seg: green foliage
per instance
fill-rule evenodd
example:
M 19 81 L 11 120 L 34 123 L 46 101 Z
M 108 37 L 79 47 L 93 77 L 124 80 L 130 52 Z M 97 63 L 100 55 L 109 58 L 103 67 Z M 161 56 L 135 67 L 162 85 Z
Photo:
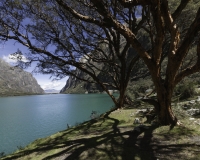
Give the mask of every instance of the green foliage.
M 192 97 L 196 94 L 198 93 L 195 92 L 195 88 L 197 83 L 191 78 L 187 78 L 185 79 L 180 83 L 177 85 L 174 91 L 174 95 L 177 96 L 181 96 L 179 97 L 180 99 L 181 100 L 186 99 Z
M 126 95 L 132 99 L 133 100 L 135 100 L 137 98 L 145 95 L 145 91 L 148 89 L 150 89 L 154 88 L 153 85 L 153 83 L 150 78 L 145 78 L 147 79 L 139 79 L 138 81 L 134 81 L 130 82 L 127 88 L 127 90 Z

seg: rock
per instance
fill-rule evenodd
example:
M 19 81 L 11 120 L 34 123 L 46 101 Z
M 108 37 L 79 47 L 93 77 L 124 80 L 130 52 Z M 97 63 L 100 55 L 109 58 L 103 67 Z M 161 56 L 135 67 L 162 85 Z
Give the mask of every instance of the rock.
M 196 102 L 200 103 L 200 96 L 198 96 Z
M 194 121 L 194 123 L 200 125 L 200 122 L 196 121 Z
M 195 100 L 192 100 L 188 103 L 192 104 L 195 104 Z
M 141 109 L 136 111 L 136 114 L 143 115 L 144 115 L 152 111 L 153 109 L 148 108 L 146 109 Z
M 185 104 L 181 107 L 185 110 L 191 109 L 191 105 L 187 104 Z
M 143 114 L 147 112 L 147 109 L 139 109 L 141 110 L 137 110 L 136 113 L 137 114 Z
M 198 109 L 189 109 L 187 112 L 188 114 L 192 116 L 196 116 L 200 114 L 200 110 Z
M 135 124 L 140 124 L 141 122 L 139 118 L 135 118 L 134 123 Z
M 131 112 L 130 117 L 133 117 L 134 115 L 134 113 L 132 113 Z
M 199 103 L 200 103 L 200 99 L 197 99 L 196 102 Z
M 152 89 L 147 89 L 145 92 L 145 94 L 149 94 L 154 90 Z

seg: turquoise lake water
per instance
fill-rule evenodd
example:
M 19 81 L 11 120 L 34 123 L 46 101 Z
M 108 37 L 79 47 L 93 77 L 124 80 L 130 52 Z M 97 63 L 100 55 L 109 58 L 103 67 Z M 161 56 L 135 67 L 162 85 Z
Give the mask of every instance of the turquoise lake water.
M 67 125 L 72 126 L 90 119 L 92 111 L 96 111 L 99 115 L 107 111 L 114 105 L 111 99 L 105 94 L 52 94 L 50 95 L 21 96 L 15 97 L 0 97 L 0 153 L 3 152 L 7 154 L 14 152 L 19 147 L 23 147 L 35 140 L 39 138 L 45 137 L 67 128 Z

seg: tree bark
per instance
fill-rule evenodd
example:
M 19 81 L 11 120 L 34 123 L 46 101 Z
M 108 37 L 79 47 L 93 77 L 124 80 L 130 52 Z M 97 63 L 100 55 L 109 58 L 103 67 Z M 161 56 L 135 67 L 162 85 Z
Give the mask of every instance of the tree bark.
M 176 117 L 172 111 L 171 104 L 168 104 L 168 102 L 166 103 L 162 103 L 162 105 L 160 107 L 160 111 L 158 112 L 158 116 L 160 124 L 163 125 L 170 125 L 175 126 L 177 123 L 177 119 Z
M 157 93 L 157 97 L 159 106 L 157 107 L 159 107 L 157 113 L 158 111 L 158 119 L 160 124 L 163 125 L 168 125 L 175 126 L 177 123 L 177 119 L 172 110 L 171 101 L 173 90 L 173 85 L 172 85 L 165 87 L 163 86 L 158 88 Z
M 118 100 L 118 104 L 117 108 L 122 108 L 124 106 L 125 92 L 126 89 L 121 89 L 120 91 L 120 95 Z

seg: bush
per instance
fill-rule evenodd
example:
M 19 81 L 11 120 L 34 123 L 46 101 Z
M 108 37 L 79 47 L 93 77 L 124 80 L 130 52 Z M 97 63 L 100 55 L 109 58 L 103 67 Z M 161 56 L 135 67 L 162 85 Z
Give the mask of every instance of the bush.
M 177 85 L 174 91 L 174 95 L 176 96 L 180 96 L 179 99 L 181 100 L 193 97 L 196 93 L 195 90 L 196 84 L 197 83 L 192 80 L 194 79 L 186 78 L 188 79 L 184 79 L 184 81 L 183 81 L 179 84 Z
M 126 94 L 129 98 L 130 97 L 131 100 L 134 100 L 145 95 L 145 91 L 148 89 L 153 89 L 154 87 L 152 82 L 151 79 L 139 79 L 138 81 L 134 81 L 130 82 L 127 88 Z

